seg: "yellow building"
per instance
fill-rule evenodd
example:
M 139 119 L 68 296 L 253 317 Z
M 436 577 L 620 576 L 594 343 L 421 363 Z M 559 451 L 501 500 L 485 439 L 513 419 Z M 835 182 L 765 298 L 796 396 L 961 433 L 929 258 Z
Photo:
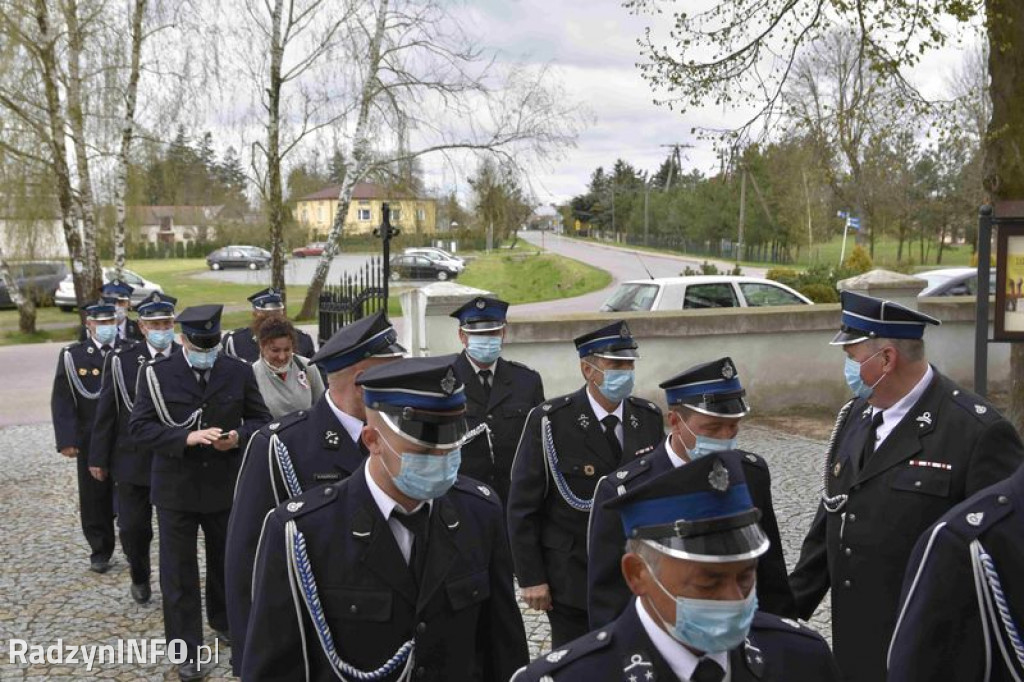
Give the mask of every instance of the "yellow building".
M 344 235 L 369 233 L 382 223 L 382 205 L 387 202 L 391 210 L 391 223 L 407 233 L 434 232 L 436 228 L 436 200 L 389 194 L 387 187 L 371 183 L 357 183 L 354 189 L 344 227 Z M 310 241 L 321 241 L 326 240 L 339 204 L 340 186 L 332 186 L 298 199 L 296 206 L 296 219 L 308 228 Z

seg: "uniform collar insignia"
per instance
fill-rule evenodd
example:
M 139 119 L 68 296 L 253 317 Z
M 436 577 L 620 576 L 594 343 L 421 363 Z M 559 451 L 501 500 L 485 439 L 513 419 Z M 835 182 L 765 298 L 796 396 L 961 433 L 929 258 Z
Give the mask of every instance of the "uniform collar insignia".
M 640 427 L 640 423 L 638 419 L 635 414 L 631 414 L 629 420 L 631 425 L 634 429 L 638 429 Z
M 300 501 L 294 502 L 289 502 L 286 506 L 287 511 L 291 513 L 297 512 L 304 506 L 304 502 Z
M 720 460 L 717 459 L 708 477 L 708 481 L 712 488 L 720 492 L 727 491 L 729 484 L 729 476 L 728 472 L 722 464 Z
M 932 426 L 932 418 L 930 412 L 925 412 L 916 418 L 916 421 L 920 423 L 923 428 L 925 425 Z
M 582 413 L 578 416 L 577 421 L 582 428 L 585 429 L 589 428 L 590 419 L 586 413 Z
M 763 677 L 765 665 L 763 653 L 747 639 L 744 644 L 744 659 L 749 669 L 754 676 L 758 678 Z
M 324 445 L 332 449 L 337 449 L 340 444 L 340 435 L 338 431 L 329 430 L 324 433 Z
M 979 527 L 982 523 L 984 519 L 985 514 L 982 512 L 974 512 L 966 515 L 966 519 L 967 523 L 973 527 Z
M 984 415 L 987 411 L 987 407 L 983 405 L 979 404 L 975 404 L 974 408 L 977 414 L 982 415 Z
M 646 659 L 643 653 L 633 653 L 624 662 L 623 672 L 624 676 L 623 678 L 624 682 L 656 682 L 656 672 L 652 663 Z

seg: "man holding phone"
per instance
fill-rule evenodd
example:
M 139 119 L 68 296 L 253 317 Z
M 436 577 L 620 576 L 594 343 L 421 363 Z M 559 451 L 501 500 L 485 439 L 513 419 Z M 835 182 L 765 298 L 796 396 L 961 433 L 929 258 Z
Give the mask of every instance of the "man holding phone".
M 197 552 L 198 530 L 202 527 L 206 552 L 206 610 L 208 623 L 226 645 L 230 643 L 224 592 L 224 550 L 235 482 L 245 447 L 251 435 L 271 419 L 250 367 L 243 361 L 220 354 L 220 330 L 221 305 L 190 306 L 177 317 L 184 351 L 148 364 L 141 375 L 129 428 L 139 446 L 153 452 L 152 479 L 152 501 L 157 510 L 160 541 L 160 578 L 166 639 L 181 639 L 186 642 L 188 657 L 177 669 L 181 681 L 200 680 L 208 674 L 197 663 L 198 648 L 203 642 L 202 614 Z

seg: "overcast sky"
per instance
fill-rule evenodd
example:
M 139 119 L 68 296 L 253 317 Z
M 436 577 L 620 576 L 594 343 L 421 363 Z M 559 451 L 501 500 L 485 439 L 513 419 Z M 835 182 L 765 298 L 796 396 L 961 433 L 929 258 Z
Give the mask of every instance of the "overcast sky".
M 653 104 L 653 93 L 636 66 L 641 51 L 636 42 L 652 19 L 632 16 L 617 2 L 606 0 L 472 0 L 457 12 L 464 16 L 469 30 L 483 46 L 497 50 L 501 59 L 551 64 L 567 96 L 584 104 L 595 116 L 593 124 L 580 135 L 576 148 L 568 152 L 566 158 L 534 173 L 530 182 L 540 204 L 564 201 L 584 191 L 591 172 L 599 165 L 609 168 L 620 156 L 642 170 L 655 170 L 669 153 L 664 144 L 689 143 L 697 148 L 684 151 L 684 166 L 710 172 L 718 166 L 711 142 L 696 140 L 690 131 L 694 126 L 719 125 L 728 118 L 740 122 L 740 116 L 711 108 L 681 114 Z M 940 91 L 949 71 L 961 60 L 957 49 L 931 57 L 919 72 L 924 74 L 919 83 L 932 93 Z M 693 12 L 696 1 L 691 0 L 686 7 Z

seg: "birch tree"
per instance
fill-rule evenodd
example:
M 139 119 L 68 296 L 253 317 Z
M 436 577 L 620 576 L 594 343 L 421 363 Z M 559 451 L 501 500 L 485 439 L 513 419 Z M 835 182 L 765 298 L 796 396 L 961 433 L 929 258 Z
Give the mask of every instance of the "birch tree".
M 318 262 L 298 318 L 307 319 L 313 316 L 333 258 L 336 254 L 355 185 L 374 171 L 428 155 L 471 151 L 496 155 L 511 164 L 522 164 L 525 159 L 556 154 L 572 143 L 584 120 L 577 105 L 556 92 L 548 70 L 501 69 L 466 35 L 458 21 L 440 0 L 376 0 L 352 6 L 356 9 L 346 23 L 346 54 L 354 65 L 353 81 L 355 119 L 351 126 L 349 162 L 325 250 Z M 408 131 L 408 145 L 402 141 Z

